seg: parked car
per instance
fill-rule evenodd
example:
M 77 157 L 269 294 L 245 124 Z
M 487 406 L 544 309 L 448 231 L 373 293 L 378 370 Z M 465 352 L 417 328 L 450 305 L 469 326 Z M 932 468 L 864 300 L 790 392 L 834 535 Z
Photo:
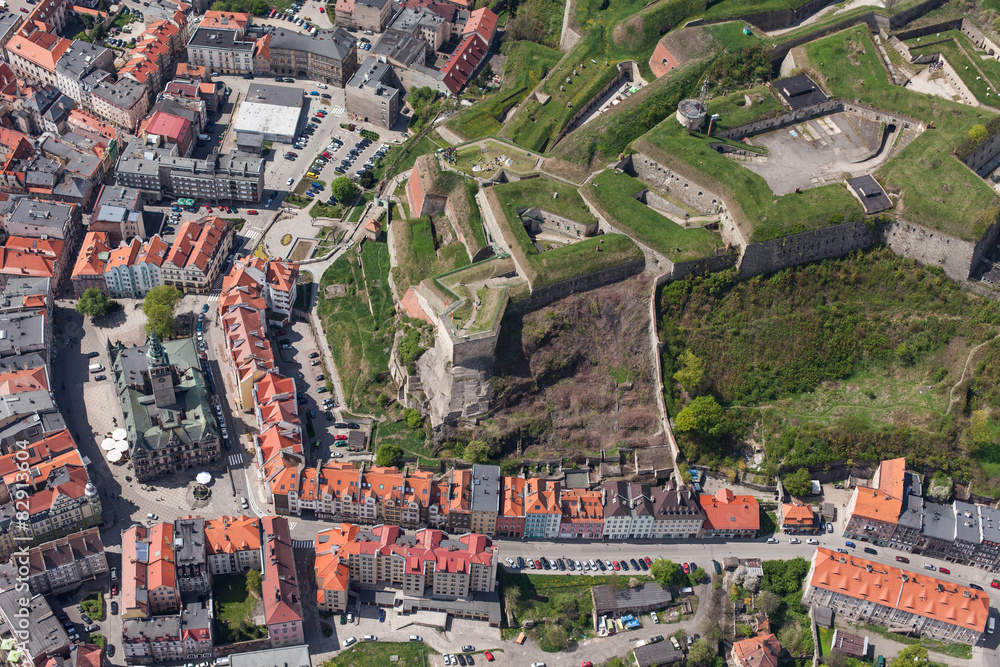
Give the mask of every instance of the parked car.
M 908 563 L 910 562 L 908 558 L 903 556 L 896 556 L 895 559 L 897 562 Z
M 943 574 L 951 574 L 950 569 L 949 569 L 945 567 L 940 567 L 938 571 Z

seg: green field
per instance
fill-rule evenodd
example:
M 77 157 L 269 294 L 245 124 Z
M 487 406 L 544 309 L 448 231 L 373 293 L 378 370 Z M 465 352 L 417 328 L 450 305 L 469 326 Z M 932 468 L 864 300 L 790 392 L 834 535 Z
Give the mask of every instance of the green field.
M 419 457 L 422 463 L 427 463 L 436 460 L 428 446 L 427 435 L 423 426 L 418 429 L 411 429 L 403 418 L 397 421 L 388 421 L 378 424 L 377 429 L 376 446 L 372 447 L 372 451 L 377 451 L 377 447 L 386 444 L 396 444 L 408 455 Z
M 536 101 L 526 102 L 503 128 L 501 135 L 531 150 L 546 151 L 574 114 L 591 100 L 617 73 L 616 63 L 628 59 L 635 59 L 647 80 L 653 78 L 647 62 L 660 37 L 660 29 L 665 26 L 675 26 L 704 9 L 704 0 L 665 0 L 646 8 L 641 0 L 627 0 L 601 9 L 603 0 L 579 0 L 575 19 L 584 38 L 541 85 L 541 90 L 552 97 L 544 106 Z
M 740 18 L 764 12 L 791 9 L 797 9 L 810 0 L 721 0 L 714 3 L 704 12 L 703 17 L 707 20 L 719 20 Z
M 763 178 L 710 148 L 711 139 L 700 133 L 689 133 L 671 116 L 635 143 L 636 148 L 665 166 L 704 186 L 708 190 L 722 197 L 749 242 L 760 242 L 822 227 L 845 220 L 862 218 L 863 212 L 858 201 L 849 194 L 843 185 L 833 184 L 776 197 Z M 715 112 L 710 102 L 709 113 Z
M 940 33 L 940 39 L 936 36 L 923 38 L 924 45 L 911 39 L 907 42 L 913 55 L 941 53 L 981 104 L 995 106 L 1000 103 L 996 86 L 1000 84 L 1000 79 L 994 81 L 984 78 L 978 73 L 986 68 L 975 69 L 980 62 L 987 62 L 977 58 L 975 62 L 969 58 L 975 51 L 971 42 L 958 29 Z M 986 95 L 992 90 L 992 96 Z M 982 72 L 989 78 L 988 73 Z M 998 65 L 995 61 L 990 61 Z
M 351 410 L 375 413 L 382 412 L 377 399 L 386 382 L 378 378 L 388 370 L 389 353 L 392 343 L 393 333 L 391 324 L 394 317 L 394 303 L 388 285 L 390 265 L 387 244 L 367 241 L 363 245 L 362 262 L 364 270 L 358 266 L 357 257 L 354 248 L 337 259 L 323 274 L 320 283 L 318 312 L 343 384 L 345 405 Z M 347 296 L 330 299 L 325 298 L 324 288 L 330 284 L 348 285 Z
M 229 644 L 267 636 L 266 628 L 253 625 L 251 621 L 258 599 L 247 590 L 246 577 L 242 575 L 222 575 L 213 577 L 212 586 L 217 613 L 215 620 L 215 635 L 220 643 Z
M 334 658 L 324 663 L 324 667 L 385 667 L 390 664 L 396 667 L 430 667 L 431 663 L 430 657 L 439 655 L 423 643 L 413 642 L 400 643 L 382 642 L 366 642 L 362 641 L 342 652 Z M 397 656 L 395 661 L 390 660 L 392 656 Z M 342 625 L 337 627 L 342 630 Z
M 411 170 L 417 157 L 427 154 L 436 152 L 439 148 L 445 148 L 449 145 L 444 141 L 438 142 L 429 135 L 424 135 L 418 139 L 414 137 L 402 146 L 393 147 L 383 160 L 383 174 L 375 173 L 376 180 L 381 180 L 381 177 L 390 178 L 398 174 Z
M 997 197 L 989 185 L 950 155 L 957 145 L 968 138 L 968 129 L 993 115 L 982 110 L 914 92 L 891 84 L 866 25 L 859 25 L 804 46 L 809 61 L 801 65 L 816 74 L 834 96 L 850 99 L 933 123 L 935 128 L 924 132 L 878 170 L 875 177 L 890 188 L 902 191 L 902 204 L 896 208 L 908 222 L 924 225 L 965 240 L 979 240 L 989 219 L 996 220 Z
M 526 174 L 534 171 L 534 166 L 538 156 L 506 144 L 488 140 L 477 144 L 463 147 L 456 151 L 456 162 L 451 166 L 470 176 L 491 179 L 500 169 L 519 174 Z M 475 171 L 474 167 L 478 167 L 479 171 Z
M 711 256 L 716 248 L 722 245 L 718 234 L 702 228 L 686 229 L 632 197 L 647 187 L 643 182 L 626 174 L 605 170 L 584 187 L 585 194 L 598 210 L 618 228 L 675 262 Z
M 475 196 L 479 188 L 476 182 L 452 171 L 442 171 L 437 159 L 427 158 L 421 162 L 426 165 L 426 169 L 422 172 L 424 179 L 423 185 L 425 193 L 447 197 L 460 234 L 464 237 L 469 245 L 477 249 L 482 248 L 487 244 L 480 211 Z M 442 220 L 441 224 L 448 224 Z
M 559 52 L 542 45 L 526 41 L 519 41 L 512 44 L 504 43 L 501 50 L 506 54 L 501 87 L 469 108 L 462 111 L 448 121 L 446 126 L 469 140 L 500 133 L 501 124 L 497 118 L 526 98 L 563 55 Z
M 430 218 L 422 217 L 417 219 L 395 221 L 388 232 L 393 234 L 397 265 L 392 268 L 392 274 L 397 288 L 401 293 L 425 279 L 450 271 L 470 263 L 470 259 L 464 245 L 456 239 L 450 244 L 436 247 L 435 236 L 440 237 L 446 230 L 440 229 L 434 234 Z M 437 226 L 450 224 L 445 216 L 438 216 L 434 222 Z

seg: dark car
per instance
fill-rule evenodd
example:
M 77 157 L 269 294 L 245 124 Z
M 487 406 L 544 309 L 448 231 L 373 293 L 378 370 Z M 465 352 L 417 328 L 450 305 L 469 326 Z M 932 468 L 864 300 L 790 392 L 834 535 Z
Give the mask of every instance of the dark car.
M 622 570 L 627 571 L 629 571 L 629 565 L 625 560 L 621 560 L 620 563 Z
M 285 78 L 284 77 L 283 82 L 288 83 L 295 83 L 295 80 L 291 78 Z
M 94 377 L 95 381 L 102 381 L 107 379 L 106 375 L 101 374 Z
M 334 428 L 343 429 L 349 428 L 348 427 L 347 423 L 342 422 L 338 422 L 334 424 Z
M 331 411 L 327 410 L 325 413 L 327 421 L 333 421 L 334 417 Z
M 641 569 L 637 561 L 634 558 L 629 560 L 631 567 L 637 571 Z
M 606 568 L 607 569 L 605 564 L 602 560 L 598 559 L 597 562 L 598 566 L 601 571 L 606 571 Z
M 116 601 L 112 601 L 110 605 L 110 610 L 112 615 L 117 615 L 118 613 L 118 604 Z
M 982 591 L 984 590 L 980 585 L 973 583 L 969 583 L 967 587 L 972 588 L 976 590 Z
M 359 424 L 353 422 L 349 422 L 348 421 L 347 426 L 348 429 L 357 430 L 361 428 Z
M 342 613 L 340 617 L 340 624 L 345 626 L 347 622 L 346 613 Z
M 895 559 L 897 562 L 908 563 L 910 562 L 908 558 L 903 556 L 896 556 Z
M 557 564 L 561 572 L 566 570 L 566 565 L 565 561 L 561 558 L 557 559 Z
M 638 562 L 640 566 L 643 571 L 648 571 L 649 567 L 643 559 L 639 559 Z
M 89 358 L 94 358 L 99 356 L 101 352 L 95 351 L 93 351 L 87 354 Z
M 81 614 L 82 623 L 90 625 L 93 621 L 87 614 Z
M 868 554 L 877 555 L 878 551 L 876 549 L 868 547 L 864 547 L 863 551 Z
M 112 644 L 108 644 L 106 650 L 107 656 L 112 658 L 115 654 L 116 650 L 114 645 Z
M 385 620 L 385 610 L 380 608 L 379 613 L 379 622 L 384 622 Z

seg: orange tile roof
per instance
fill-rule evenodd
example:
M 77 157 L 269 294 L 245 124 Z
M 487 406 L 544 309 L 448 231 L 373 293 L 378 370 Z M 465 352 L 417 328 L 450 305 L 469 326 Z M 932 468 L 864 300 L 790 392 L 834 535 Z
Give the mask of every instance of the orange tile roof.
M 782 504 L 783 523 L 798 526 L 810 526 L 814 525 L 814 514 L 811 506 L 798 503 Z
M 524 491 L 526 479 L 519 477 L 508 477 L 504 476 L 502 479 L 502 504 L 500 514 L 506 517 L 524 517 Z
M 905 485 L 905 457 L 881 462 L 875 477 L 878 481 L 876 488 L 862 486 L 858 486 L 855 492 L 852 514 L 892 524 L 896 524 L 902 510 Z
M 54 277 L 55 262 L 60 259 L 65 245 L 64 241 L 52 239 L 40 239 L 11 236 L 0 251 L 0 273 L 11 275 L 18 275 L 40 277 Z
M 171 263 L 180 268 L 192 269 L 196 267 L 203 273 L 207 273 L 208 268 L 212 258 L 229 227 L 229 223 L 216 216 L 211 216 L 200 221 L 187 221 L 181 228 L 167 258 Z
M 196 66 L 186 63 L 177 63 L 176 68 L 176 76 L 181 77 L 204 78 L 206 71 L 205 66 Z
M 603 522 L 604 516 L 603 505 L 601 501 L 601 492 L 597 490 L 577 489 L 562 489 L 561 496 L 562 521 L 569 523 L 586 523 Z
M 289 292 L 294 286 L 298 275 L 299 265 L 296 263 L 271 260 L 267 262 L 266 273 L 266 280 L 272 288 L 285 292 Z
M 741 667 L 778 667 L 782 647 L 774 634 L 761 632 L 758 636 L 734 642 L 733 651 Z
M 148 589 L 151 591 L 161 587 L 168 588 L 176 588 L 176 579 L 173 549 L 173 523 L 161 522 L 151 527 L 149 538 Z
M 884 493 L 897 498 L 902 498 L 904 494 L 905 482 L 905 473 L 906 461 L 904 457 L 891 460 L 885 460 L 880 463 L 878 476 L 879 478 L 878 489 Z
M 234 517 L 223 516 L 216 519 L 205 520 L 205 533 L 206 553 L 211 554 L 232 554 L 239 551 L 258 550 L 261 546 L 261 527 L 259 518 L 244 516 Z
M 254 50 L 254 57 L 258 57 L 270 60 L 270 47 L 271 35 L 267 34 L 256 40 Z
M 111 253 L 105 267 L 106 272 L 114 268 L 121 266 L 132 266 L 135 262 L 139 254 L 142 244 L 138 237 L 133 237 L 127 245 L 121 245 Z
M 848 555 L 844 556 L 828 549 L 817 548 L 810 584 L 815 587 L 912 613 L 931 619 L 977 632 L 983 632 L 989 617 L 989 599 L 987 595 L 965 586 L 938 579 L 918 572 L 912 572 Z
M 262 519 L 265 538 L 264 551 L 264 568 L 262 585 L 265 622 L 268 626 L 280 623 L 294 623 L 302 621 L 302 612 L 297 581 L 295 561 L 287 522 L 284 518 L 271 516 Z
M 730 489 L 721 489 L 714 495 L 700 495 L 700 502 L 705 515 L 705 523 L 708 528 L 719 531 L 732 530 L 759 530 L 760 524 L 759 502 L 752 496 L 748 495 L 738 496 L 734 495 Z
M 136 261 L 151 264 L 160 267 L 167 257 L 169 250 L 169 246 L 156 234 L 143 244 Z
M 484 41 L 489 42 L 495 34 L 497 28 L 498 16 L 488 8 L 484 7 L 471 12 L 463 31 L 463 35 L 473 31 L 478 34 Z
M 14 395 L 28 391 L 48 390 L 45 368 L 39 367 L 37 368 L 26 369 L 0 374 L 0 396 L 5 396 Z
M 46 309 L 45 295 L 25 295 L 22 302 L 22 306 L 27 309 Z
M 6 48 L 13 53 L 23 57 L 40 67 L 54 74 L 56 63 L 71 45 L 72 41 L 41 30 L 36 30 L 28 36 L 17 34 L 9 42 Z
M 559 498 L 559 485 L 558 481 L 535 478 L 531 478 L 526 481 L 524 506 L 526 514 L 554 514 L 561 513 Z
M 213 28 L 234 29 L 238 28 L 243 31 L 250 21 L 251 17 L 249 13 L 242 13 L 226 11 L 217 11 L 211 10 L 206 11 L 200 25 L 201 28 Z
M 100 277 L 104 275 L 108 254 L 110 250 L 110 235 L 106 232 L 88 232 L 85 236 L 78 257 L 71 275 L 73 279 Z

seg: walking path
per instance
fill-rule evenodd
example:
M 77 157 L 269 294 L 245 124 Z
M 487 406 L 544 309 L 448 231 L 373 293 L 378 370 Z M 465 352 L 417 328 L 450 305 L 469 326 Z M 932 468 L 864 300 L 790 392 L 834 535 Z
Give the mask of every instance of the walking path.
M 953 406 L 957 400 L 954 395 L 956 390 L 964 381 L 968 367 L 974 355 L 979 349 L 992 342 L 1000 338 L 1000 333 L 998 335 L 976 346 L 970 350 L 969 354 L 963 367 L 963 371 L 958 381 L 953 386 L 950 391 L 949 398 L 949 404 L 947 409 L 945 415 L 949 414 Z

